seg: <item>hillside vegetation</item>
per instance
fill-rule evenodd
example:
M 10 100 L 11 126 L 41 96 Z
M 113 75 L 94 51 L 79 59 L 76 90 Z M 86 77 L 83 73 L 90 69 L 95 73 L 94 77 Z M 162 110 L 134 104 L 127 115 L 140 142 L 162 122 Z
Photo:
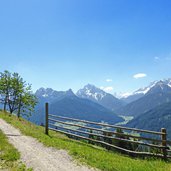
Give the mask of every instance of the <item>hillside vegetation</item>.
M 134 117 L 141 115 L 141 114 L 150 110 L 156 107 L 161 105 L 162 104 L 169 102 L 171 102 L 171 93 L 166 93 L 160 92 L 162 93 L 150 93 L 137 100 L 130 103 L 124 107 L 118 110 L 117 113 L 121 115 L 135 116 Z
M 60 149 L 64 149 L 68 151 L 70 155 L 72 155 L 78 161 L 86 164 L 93 167 L 98 168 L 102 170 L 109 171 L 143 171 L 167 171 L 171 170 L 171 163 L 168 163 L 161 160 L 157 160 L 151 159 L 146 160 L 134 158 L 131 158 L 127 156 L 114 152 L 110 152 L 102 148 L 97 147 L 92 145 L 90 145 L 84 142 L 80 142 L 75 140 L 70 139 L 66 136 L 52 131 L 49 132 L 49 136 L 45 135 L 44 132 L 44 128 L 39 126 L 37 126 L 27 121 L 22 119 L 18 119 L 17 117 L 10 115 L 6 113 L 0 112 L 0 118 L 2 118 L 15 127 L 19 129 L 23 134 L 34 137 L 47 146 L 56 148 Z
M 160 131 L 162 127 L 167 129 L 168 136 L 167 134 L 168 139 L 170 139 L 171 141 L 171 102 L 168 103 L 166 103 L 152 109 L 144 113 L 143 113 L 139 116 L 130 121 L 127 125 L 127 126 L 135 128 L 151 130 L 156 131 Z

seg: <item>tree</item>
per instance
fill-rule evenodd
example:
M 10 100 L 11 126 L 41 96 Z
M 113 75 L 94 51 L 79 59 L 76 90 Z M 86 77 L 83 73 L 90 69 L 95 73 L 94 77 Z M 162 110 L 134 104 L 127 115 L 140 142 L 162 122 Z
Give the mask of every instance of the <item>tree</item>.
M 21 77 L 20 77 L 18 73 L 13 73 L 11 78 L 10 87 L 9 94 L 8 105 L 10 112 L 11 113 L 12 113 L 18 109 L 20 105 L 21 97 L 20 97 L 24 92 L 25 83 Z
M 8 71 L 6 70 L 2 73 L 1 71 L 0 76 L 0 88 L 1 102 L 4 106 L 3 108 L 5 112 L 6 110 L 7 105 L 9 98 L 10 91 L 11 81 L 11 73 Z
M 33 93 L 32 95 L 31 89 L 31 85 L 28 85 L 23 93 L 19 94 L 19 98 L 17 103 L 18 103 L 17 115 L 19 118 L 21 114 L 24 115 L 29 116 L 27 115 L 31 115 L 31 114 L 34 110 L 34 108 L 37 103 L 37 99 L 35 95 Z
M 11 114 L 15 112 L 19 118 L 22 115 L 29 115 L 32 113 L 37 102 L 37 100 L 36 96 L 32 93 L 31 89 L 31 85 L 26 83 L 23 79 L 18 73 L 14 73 L 12 74 L 8 71 L 4 71 L 4 73 L 1 73 L 0 84 L 0 91 L 2 98 L 2 102 L 4 102 L 4 110 L 6 110 L 6 106 L 8 105 L 8 108 Z

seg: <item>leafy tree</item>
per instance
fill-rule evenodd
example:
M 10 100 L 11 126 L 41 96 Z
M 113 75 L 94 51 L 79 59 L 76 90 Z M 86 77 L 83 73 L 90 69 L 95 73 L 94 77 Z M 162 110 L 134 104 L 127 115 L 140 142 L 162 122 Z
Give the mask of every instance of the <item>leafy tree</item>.
M 18 73 L 13 73 L 11 79 L 10 87 L 9 96 L 8 105 L 10 112 L 11 113 L 12 113 L 18 109 L 19 107 L 20 100 L 20 96 L 24 93 L 25 82 L 23 80 L 19 75 Z
M 4 73 L 1 73 L 0 84 L 0 91 L 2 98 L 2 100 L 1 100 L 4 104 L 4 110 L 6 110 L 6 106 L 8 105 L 8 108 L 11 114 L 15 112 L 19 118 L 22 115 L 29 115 L 32 113 L 37 102 L 37 100 L 35 96 L 32 92 L 31 89 L 31 85 L 27 84 L 23 79 L 18 73 L 14 73 L 12 74 L 8 71 L 4 71 Z
M 34 108 L 37 102 L 37 100 L 36 96 L 32 94 L 31 90 L 31 86 L 29 85 L 25 88 L 25 92 L 24 90 L 20 95 L 19 93 L 19 98 L 17 100 L 18 107 L 17 110 L 17 116 L 19 117 L 22 115 L 20 114 L 25 115 L 27 116 L 32 114 L 31 113 L 34 111 Z
M 4 105 L 3 110 L 6 111 L 7 105 L 9 99 L 11 82 L 11 73 L 9 71 L 5 70 L 5 71 L 0 73 L 0 92 L 1 98 L 0 100 L 3 105 Z

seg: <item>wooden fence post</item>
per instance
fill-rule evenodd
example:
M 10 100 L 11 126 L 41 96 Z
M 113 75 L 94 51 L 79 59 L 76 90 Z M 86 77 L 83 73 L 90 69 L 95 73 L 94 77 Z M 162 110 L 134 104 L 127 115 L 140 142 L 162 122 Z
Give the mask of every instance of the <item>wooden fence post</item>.
M 167 136 L 166 138 L 167 133 L 165 128 L 161 128 L 161 132 L 163 133 L 161 137 L 162 139 L 162 146 L 166 147 L 162 149 L 164 150 L 162 150 L 163 152 L 163 156 L 166 161 L 167 157 L 167 145 L 166 140 L 167 142 Z
M 48 103 L 45 103 L 45 134 L 48 135 Z

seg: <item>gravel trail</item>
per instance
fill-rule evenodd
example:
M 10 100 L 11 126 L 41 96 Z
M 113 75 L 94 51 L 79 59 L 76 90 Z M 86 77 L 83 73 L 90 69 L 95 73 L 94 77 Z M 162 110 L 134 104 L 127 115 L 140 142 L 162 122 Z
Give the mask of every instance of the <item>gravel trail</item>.
M 65 150 L 58 150 L 54 148 L 49 147 L 45 147 L 42 143 L 39 142 L 34 138 L 28 136 L 22 135 L 20 131 L 1 119 L 0 120 L 0 128 L 3 132 L 8 138 L 10 143 L 13 144 L 14 147 L 18 149 L 18 150 L 21 154 L 21 161 L 29 168 L 33 168 L 34 171 L 94 171 L 94 169 L 86 167 L 87 166 L 78 165 L 68 154 Z

